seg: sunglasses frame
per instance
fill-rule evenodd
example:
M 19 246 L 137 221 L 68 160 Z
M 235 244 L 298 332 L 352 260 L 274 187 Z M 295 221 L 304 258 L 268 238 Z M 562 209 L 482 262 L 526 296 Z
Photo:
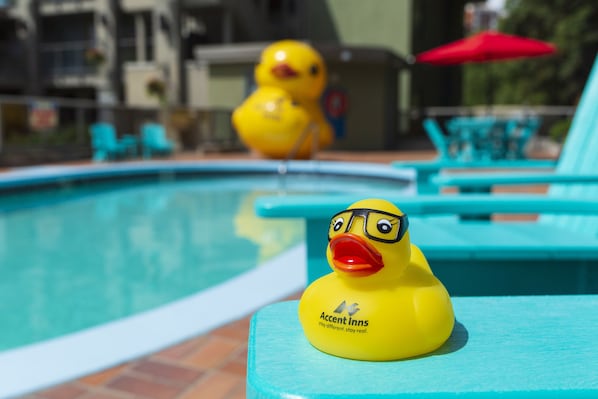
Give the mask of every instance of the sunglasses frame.
M 409 220 L 407 214 L 399 215 L 383 211 L 365 208 L 356 208 L 352 209 L 347 209 L 339 212 L 332 216 L 331 223 L 340 215 L 344 213 L 350 212 L 351 216 L 343 233 L 345 233 L 351 228 L 353 221 L 356 216 L 361 216 L 364 218 L 363 229 L 363 234 L 370 239 L 385 243 L 394 243 L 398 242 L 402 239 L 408 228 L 409 224 Z M 367 221 L 370 213 L 375 213 L 390 216 L 390 217 L 399 219 L 400 226 L 396 239 L 384 239 L 370 235 L 367 231 Z M 331 241 L 330 232 L 330 228 L 329 226 L 328 241 Z

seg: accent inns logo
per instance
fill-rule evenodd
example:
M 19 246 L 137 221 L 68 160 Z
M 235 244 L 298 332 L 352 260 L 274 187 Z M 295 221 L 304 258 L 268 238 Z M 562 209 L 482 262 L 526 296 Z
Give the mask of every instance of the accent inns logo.
M 369 320 L 359 319 L 353 317 L 360 309 L 358 303 L 347 305 L 346 301 L 342 301 L 333 311 L 333 314 L 329 314 L 323 311 L 320 316 L 320 320 L 319 325 L 328 328 L 332 328 L 349 332 L 366 332 L 367 329 L 356 329 L 352 327 L 367 327 L 369 324 Z

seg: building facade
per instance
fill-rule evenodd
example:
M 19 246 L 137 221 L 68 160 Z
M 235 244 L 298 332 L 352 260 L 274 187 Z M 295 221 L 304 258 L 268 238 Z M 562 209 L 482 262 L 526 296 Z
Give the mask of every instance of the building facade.
M 420 93 L 435 93 L 444 84 L 413 84 L 413 77 L 405 60 L 407 56 L 458 37 L 462 34 L 463 1 L 457 0 L 378 0 L 374 1 L 348 0 L 2 0 L 0 6 L 0 94 L 78 98 L 93 100 L 103 104 L 157 107 L 161 101 L 174 106 L 183 105 L 198 107 L 235 107 L 247 93 L 251 84 L 251 71 L 260 49 L 270 42 L 285 38 L 305 40 L 327 51 L 327 60 L 332 66 L 331 83 L 358 94 L 352 104 L 359 104 L 362 97 L 379 96 L 386 111 L 381 115 L 365 111 L 348 124 L 355 129 L 387 129 L 377 147 L 392 148 L 397 131 L 408 129 L 397 115 L 408 114 L 410 107 L 423 105 L 422 100 L 438 105 L 448 105 Z M 148 85 L 151 81 L 160 83 L 164 89 L 163 96 L 148 95 Z M 442 82 L 452 71 L 436 70 L 432 82 Z M 440 93 L 436 98 L 447 98 Z M 363 101 L 364 106 L 373 102 Z

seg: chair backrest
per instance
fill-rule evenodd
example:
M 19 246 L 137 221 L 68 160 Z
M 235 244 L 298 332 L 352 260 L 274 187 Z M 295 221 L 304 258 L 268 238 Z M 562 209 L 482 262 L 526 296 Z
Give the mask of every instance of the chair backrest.
M 163 146 L 166 142 L 166 135 L 164 127 L 162 125 L 155 123 L 146 123 L 141 127 L 143 145 L 150 147 L 159 147 Z
M 579 102 L 574 116 L 556 168 L 557 173 L 576 174 L 598 174 L 598 56 L 597 56 Z M 561 225 L 575 231 L 581 231 L 598 235 L 598 216 L 561 216 L 547 215 L 542 217 L 541 221 Z M 549 195 L 560 196 L 569 196 L 579 198 L 598 198 L 598 184 L 561 185 L 555 184 L 549 188 Z
M 423 126 L 427 135 L 430 139 L 437 150 L 440 159 L 452 159 L 449 149 L 449 141 L 436 120 L 431 118 L 426 118 L 423 122 Z
M 95 149 L 112 148 L 116 145 L 117 141 L 115 129 L 111 124 L 107 123 L 100 122 L 91 125 L 89 129 L 90 134 L 92 138 L 92 147 Z
M 596 171 L 596 156 L 598 149 L 598 142 L 596 138 L 598 130 L 598 55 L 580 99 L 567 136 L 561 152 L 556 170 L 561 173 L 581 173 L 586 172 L 590 173 Z

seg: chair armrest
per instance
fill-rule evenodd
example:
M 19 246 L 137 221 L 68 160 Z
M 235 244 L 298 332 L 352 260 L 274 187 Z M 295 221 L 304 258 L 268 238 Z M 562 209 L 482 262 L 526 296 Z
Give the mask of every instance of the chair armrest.
M 438 193 L 438 185 L 432 181 L 432 178 L 439 174 L 443 169 L 474 169 L 481 170 L 500 169 L 515 170 L 538 169 L 553 169 L 556 165 L 556 160 L 540 159 L 516 160 L 482 160 L 465 162 L 450 160 L 437 159 L 430 161 L 397 161 L 390 163 L 394 168 L 401 169 L 408 169 L 416 171 L 416 180 L 418 188 L 418 192 L 425 194 Z
M 575 213 L 590 214 L 598 214 L 598 201 L 587 199 L 556 198 L 539 195 L 522 195 L 518 194 L 500 195 L 475 195 L 448 195 L 386 196 L 386 199 L 396 204 L 411 217 L 423 216 L 424 218 L 429 216 L 460 215 L 462 219 L 479 220 L 483 216 L 496 213 L 513 213 L 536 214 L 541 212 L 571 214 Z M 276 218 L 300 218 L 305 220 L 305 236 L 308 259 L 307 273 L 308 281 L 313 281 L 329 271 L 328 263 L 324 255 L 326 246 L 325 233 L 328 229 L 331 217 L 339 211 L 347 208 L 351 203 L 364 198 L 353 195 L 348 196 L 330 195 L 306 196 L 294 195 L 295 196 L 276 197 L 272 196 L 258 198 L 255 203 L 255 209 L 258 216 Z M 546 250 L 544 240 L 541 246 L 541 257 L 536 248 L 533 256 L 543 258 L 552 256 L 551 252 Z M 454 252 L 441 250 L 435 254 L 442 259 L 447 256 L 450 258 L 454 256 Z M 494 227 L 493 222 L 484 221 L 482 228 Z M 470 254 L 477 248 L 471 246 L 465 251 Z M 432 238 L 433 234 L 426 239 L 432 243 L 437 238 Z M 464 226 L 470 222 L 465 222 L 455 224 Z M 430 227 L 428 232 L 432 233 L 436 230 Z M 493 259 L 495 255 L 486 255 Z M 431 225 L 437 222 L 431 221 Z
M 474 194 L 466 196 L 454 195 L 429 195 L 384 197 L 399 206 L 402 211 L 412 216 L 457 215 L 469 215 L 503 213 L 515 214 L 538 213 L 587 214 L 598 214 L 598 202 L 593 199 L 583 199 L 560 197 L 548 197 L 544 195 L 522 194 L 499 194 L 495 195 Z M 258 216 L 281 218 L 328 219 L 340 210 L 344 209 L 352 203 L 363 198 L 363 196 L 312 195 L 281 196 L 267 196 L 256 199 L 255 210 Z
M 437 172 L 443 169 L 532 169 L 548 169 L 553 168 L 557 165 L 557 160 L 545 159 L 529 159 L 525 160 L 485 160 L 462 162 L 451 160 L 414 161 L 395 161 L 390 164 L 396 168 L 411 168 L 420 171 Z
M 409 360 L 390 362 L 363 362 L 339 358 L 319 352 L 306 340 L 297 316 L 297 302 L 281 302 L 261 308 L 252 319 L 249 336 L 247 370 L 247 398 L 341 398 L 352 399 L 402 397 L 409 398 L 482 398 L 499 397 L 505 399 L 528 398 L 589 398 L 598 396 L 598 384 L 595 377 L 598 366 L 598 348 L 595 343 L 596 327 L 598 320 L 598 296 L 594 295 L 560 296 L 461 297 L 452 299 L 457 323 L 449 341 L 435 353 Z
M 549 173 L 527 173 L 523 174 L 503 173 L 469 173 L 462 175 L 457 174 L 451 175 L 439 175 L 431 177 L 431 182 L 436 185 L 444 187 L 457 187 L 461 190 L 468 190 L 480 192 L 489 192 L 493 186 L 500 185 L 532 185 L 555 184 L 563 184 L 598 183 L 598 174 L 571 174 Z

